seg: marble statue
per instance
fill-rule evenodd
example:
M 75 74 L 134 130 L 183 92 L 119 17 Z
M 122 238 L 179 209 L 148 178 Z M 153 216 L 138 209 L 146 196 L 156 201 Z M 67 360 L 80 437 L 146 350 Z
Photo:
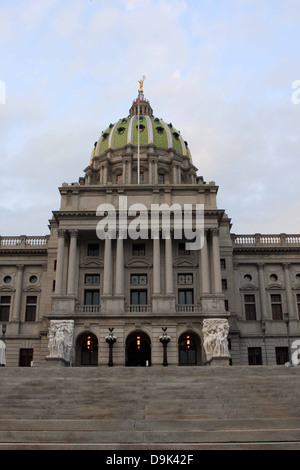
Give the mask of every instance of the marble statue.
M 203 322 L 203 326 L 204 340 L 203 344 L 206 354 L 208 360 L 215 357 L 229 357 L 228 340 L 227 340 L 229 329 L 228 319 L 204 319 Z
M 73 345 L 74 324 L 74 320 L 50 320 L 50 325 L 49 332 L 48 336 L 49 340 L 48 344 L 49 354 L 50 357 L 57 357 L 65 359 L 66 361 L 70 361 L 71 350 Z

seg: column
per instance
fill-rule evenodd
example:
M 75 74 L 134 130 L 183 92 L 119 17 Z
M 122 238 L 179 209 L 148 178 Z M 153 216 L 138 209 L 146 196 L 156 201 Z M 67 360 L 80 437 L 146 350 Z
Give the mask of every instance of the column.
M 291 287 L 290 268 L 290 263 L 284 263 L 283 265 L 284 269 L 285 283 L 286 292 L 287 300 L 288 312 L 290 316 L 290 318 L 295 318 L 296 313 L 294 308 L 293 295 Z
M 70 295 L 75 295 L 75 290 L 76 268 L 77 248 L 77 244 L 78 230 L 73 229 L 69 231 L 70 237 L 69 258 L 68 273 L 68 277 L 67 294 Z
M 153 238 L 153 294 L 161 294 L 161 279 L 160 258 L 160 246 L 159 231 L 157 232 L 159 233 L 154 235 L 158 237 L 157 238 Z
M 20 319 L 21 304 L 22 296 L 23 283 L 24 265 L 17 265 L 17 273 L 16 286 L 16 290 L 14 298 L 14 306 L 13 310 L 12 319 L 14 321 L 19 321 Z
M 116 259 L 116 295 L 124 295 L 124 242 L 122 236 L 123 235 L 119 233 L 118 240 L 117 238 Z
M 212 232 L 212 250 L 213 264 L 214 286 L 214 290 L 216 294 L 222 293 L 221 269 L 220 264 L 220 258 L 219 237 L 219 230 L 217 229 L 213 229 Z
M 202 294 L 206 294 L 211 292 L 210 281 L 210 269 L 208 253 L 207 238 L 207 230 L 204 231 L 203 240 L 203 246 L 200 253 L 201 253 L 200 267 L 201 283 L 201 288 Z
M 259 286 L 260 292 L 261 310 L 262 320 L 264 320 L 268 318 L 267 310 L 266 297 L 265 287 L 264 276 L 264 263 L 258 263 L 258 270 Z
M 172 250 L 172 242 L 171 235 L 170 233 L 170 238 L 166 238 L 165 241 L 165 290 L 167 295 L 169 294 L 173 295 L 174 293 L 173 271 Z
M 111 270 L 112 262 L 112 256 L 111 239 L 109 235 L 110 234 L 107 234 L 107 238 L 105 240 L 104 261 L 104 272 L 103 291 L 103 295 L 111 295 L 112 293 L 112 268 Z
M 64 252 L 65 244 L 66 230 L 62 229 L 57 229 L 58 241 L 57 263 L 56 275 L 55 294 L 62 295 L 63 291 L 63 280 L 64 258 Z

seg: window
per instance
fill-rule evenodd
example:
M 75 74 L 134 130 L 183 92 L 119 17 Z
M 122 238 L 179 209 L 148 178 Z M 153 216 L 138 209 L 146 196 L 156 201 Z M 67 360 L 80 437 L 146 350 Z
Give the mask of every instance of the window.
M 29 367 L 32 365 L 33 357 L 33 349 L 28 349 L 22 348 L 21 350 L 20 348 L 19 359 L 19 366 L 22 367 Z
M 190 290 L 178 290 L 178 301 L 179 305 L 190 305 L 194 303 L 193 296 L 193 289 L 188 289 Z
M 99 285 L 100 283 L 100 275 L 98 274 L 86 274 L 85 277 L 85 284 L 88 285 Z
M 145 244 L 141 244 L 143 243 L 139 244 L 133 244 L 132 247 L 132 255 L 135 256 L 145 256 L 146 251 L 145 250 Z
M 179 243 L 178 248 L 179 256 L 183 256 L 190 255 L 190 250 L 186 250 L 186 244 L 184 243 Z
M 248 348 L 248 361 L 249 365 L 262 365 L 262 355 L 261 348 L 259 347 L 256 347 L 252 348 Z
M 289 354 L 288 347 L 277 347 L 275 348 L 276 360 L 276 364 L 279 365 L 283 365 L 288 362 L 289 362 Z
M 281 294 L 271 294 L 271 304 L 272 316 L 273 320 L 283 320 L 282 303 L 281 298 Z
M 4 322 L 5 321 L 9 321 L 10 310 L 11 298 L 10 296 L 1 296 L 0 299 L 0 321 Z
M 178 274 L 177 279 L 179 285 L 186 285 L 193 284 L 193 274 L 191 273 L 187 274 Z
M 37 305 L 37 296 L 27 296 L 26 299 L 25 319 L 25 321 L 32 322 L 34 322 L 36 319 Z
M 158 174 L 158 184 L 164 184 L 165 181 L 164 174 Z
M 90 256 L 99 256 L 99 244 L 88 244 L 88 251 L 87 255 Z
M 256 310 L 255 295 L 251 294 L 247 294 L 244 296 L 245 312 L 245 316 L 247 321 L 251 321 L 256 320 Z
M 4 279 L 4 283 L 9 284 L 12 280 L 11 276 L 7 275 L 9 276 L 5 276 Z
M 227 290 L 227 279 L 222 279 L 222 290 L 225 291 Z
M 145 274 L 131 274 L 130 281 L 131 285 L 147 285 L 147 275 Z
M 147 305 L 147 290 L 131 290 L 131 305 Z
M 300 294 L 297 294 L 297 298 L 298 312 L 299 320 L 300 318 Z
M 226 268 L 226 260 L 225 259 L 221 259 L 220 261 L 221 267 L 221 269 L 225 270 Z
M 85 290 L 84 295 L 84 305 L 99 305 L 99 290 Z
M 225 299 L 224 302 L 225 311 L 227 311 L 228 313 L 229 309 L 229 303 L 228 299 Z

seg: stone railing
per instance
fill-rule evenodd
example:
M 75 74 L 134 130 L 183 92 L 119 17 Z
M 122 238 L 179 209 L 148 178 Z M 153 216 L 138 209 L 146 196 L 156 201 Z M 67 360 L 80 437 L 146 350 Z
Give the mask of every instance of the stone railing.
M 274 246 L 300 246 L 300 235 L 292 235 L 281 233 L 283 234 L 269 235 L 256 234 L 248 235 L 237 235 L 233 234 L 231 235 L 233 246 L 239 247 L 242 246 L 248 247 L 253 246 L 253 247 Z
M 100 313 L 101 311 L 101 306 L 99 305 L 81 305 L 77 304 L 75 307 L 75 313 L 85 314 L 89 313 L 90 314 Z
M 143 305 L 140 304 L 136 305 L 125 305 L 125 310 L 126 312 L 137 313 L 148 313 L 152 311 L 152 306 L 150 305 Z
M 0 237 L 0 249 L 5 249 L 5 248 L 9 249 L 13 248 L 22 249 L 30 248 L 28 249 L 37 248 L 45 248 L 47 245 L 50 236 L 28 236 L 22 235 L 18 237 L 10 236 L 6 236 Z
M 199 313 L 202 311 L 202 307 L 201 304 L 177 304 L 176 307 L 176 312 L 179 313 Z

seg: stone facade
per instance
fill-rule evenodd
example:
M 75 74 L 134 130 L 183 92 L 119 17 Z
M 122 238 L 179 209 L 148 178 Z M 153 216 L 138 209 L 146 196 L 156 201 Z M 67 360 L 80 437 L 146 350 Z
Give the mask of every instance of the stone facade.
M 44 237 L 0 237 L 0 323 L 7 325 L 6 336 L 7 366 L 29 365 L 42 366 L 53 359 L 49 344 L 54 325 L 72 324 L 72 341 L 65 362 L 73 366 L 106 365 L 160 365 L 166 362 L 162 337 L 167 335 L 167 364 L 172 365 L 204 365 L 214 363 L 213 350 L 208 348 L 206 324 L 223 325 L 215 334 L 228 331 L 229 356 L 223 342 L 215 349 L 223 352 L 215 355 L 219 363 L 237 365 L 282 363 L 287 360 L 288 341 L 284 313 L 289 312 L 291 339 L 300 337 L 300 235 L 231 235 L 231 222 L 224 210 L 218 209 L 216 199 L 218 188 L 214 182 L 206 183 L 193 165 L 187 144 L 173 127 L 152 116 L 152 109 L 141 93 L 140 121 L 136 116 L 137 102 L 133 103 L 128 117 L 111 126 L 95 144 L 89 165 L 77 183 L 60 186 L 61 205 L 50 221 L 50 234 Z M 171 227 L 171 238 L 165 238 L 161 226 L 157 227 L 156 238 L 136 239 L 123 238 L 117 229 L 116 238 L 98 239 L 96 231 L 98 221 L 97 208 L 100 204 L 112 204 L 121 215 L 120 198 L 126 196 L 128 207 L 137 203 L 143 204 L 150 212 L 151 204 L 204 204 L 203 246 L 201 250 L 186 250 L 185 239 L 174 238 L 174 220 Z M 141 133 L 139 160 L 134 130 Z M 109 327 L 116 340 L 109 345 Z M 134 125 L 144 121 L 143 130 Z M 128 132 L 127 137 L 121 142 L 123 132 Z M 138 168 L 140 172 L 139 185 L 136 178 Z M 141 137 L 146 130 L 148 138 Z M 129 214 L 127 224 L 133 220 Z

